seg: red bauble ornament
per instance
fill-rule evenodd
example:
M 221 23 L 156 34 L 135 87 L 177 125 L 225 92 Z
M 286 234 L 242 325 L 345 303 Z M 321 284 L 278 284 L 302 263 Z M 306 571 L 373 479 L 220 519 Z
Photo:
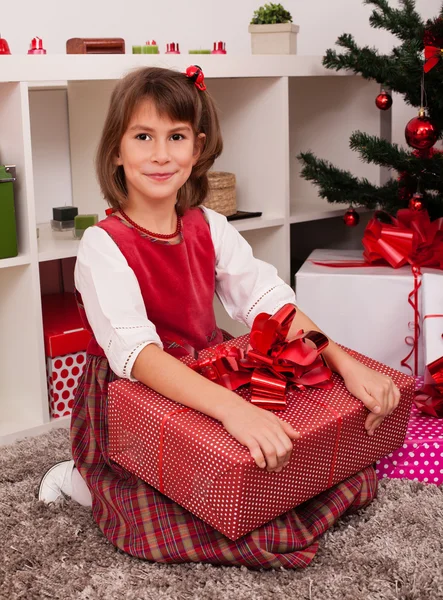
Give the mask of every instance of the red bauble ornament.
M 425 209 L 424 199 L 423 198 L 423 194 L 416 192 L 412 197 L 409 202 L 409 208 L 416 211 L 421 211 Z
M 424 111 L 421 110 L 418 117 L 415 117 L 408 122 L 405 129 L 405 135 L 408 145 L 419 150 L 429 149 L 435 144 L 438 138 L 438 132 L 436 127 L 428 117 L 426 117 Z
M 377 107 L 381 110 L 387 110 L 391 107 L 393 102 L 392 97 L 391 95 L 386 92 L 387 91 L 382 90 L 382 91 L 376 98 L 375 102 Z
M 349 208 L 346 212 L 343 217 L 343 220 L 346 225 L 346 226 L 351 227 L 357 226 L 359 222 L 359 214 L 353 208 Z

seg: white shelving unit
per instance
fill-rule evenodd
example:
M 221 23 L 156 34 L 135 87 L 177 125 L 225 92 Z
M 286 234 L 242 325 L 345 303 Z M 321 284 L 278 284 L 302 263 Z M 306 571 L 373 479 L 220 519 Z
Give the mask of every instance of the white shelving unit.
M 82 55 L 28 56 L 1 56 L 0 67 L 0 162 L 17 166 L 16 200 L 19 246 L 19 257 L 0 260 L 0 444 L 69 424 L 69 419 L 49 420 L 41 309 L 40 263 L 75 257 L 79 243 L 67 235 L 52 232 L 48 224 L 39 224 L 39 240 L 36 234 L 36 215 L 39 199 L 35 191 L 35 176 L 46 170 L 51 175 L 50 159 L 43 153 L 36 153 L 36 132 L 41 124 L 32 121 L 29 97 L 41 90 L 66 90 L 69 121 L 68 141 L 55 150 L 69 157 L 72 191 L 66 183 L 66 193 L 81 212 L 97 212 L 103 218 L 106 205 L 100 195 L 93 168 L 93 158 L 111 92 L 116 80 L 133 68 L 150 65 L 174 68 L 183 71 L 195 59 L 203 68 L 208 86 L 219 107 L 225 150 L 214 167 L 236 173 L 239 210 L 262 211 L 263 217 L 232 222 L 251 244 L 256 256 L 274 264 L 283 279 L 290 282 L 290 246 L 291 224 L 343 215 L 344 207 L 330 205 L 318 197 L 314 186 L 300 178 L 297 156 L 302 150 L 310 150 L 338 165 L 378 183 L 381 176 L 378 169 L 361 163 L 348 147 L 349 134 L 357 128 L 377 135 L 390 130 L 386 120 L 390 117 L 376 109 L 374 99 L 379 90 L 378 86 L 350 73 L 335 73 L 322 67 L 320 57 L 275 56 L 184 56 Z M 220 313 L 219 324 L 236 335 L 243 330 Z

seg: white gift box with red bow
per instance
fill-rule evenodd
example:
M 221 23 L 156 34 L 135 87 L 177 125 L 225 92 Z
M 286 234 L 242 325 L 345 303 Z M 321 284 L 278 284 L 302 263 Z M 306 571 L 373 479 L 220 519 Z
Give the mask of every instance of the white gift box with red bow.
M 432 314 L 443 314 L 443 272 L 436 269 L 422 268 L 418 281 L 422 283 L 417 293 L 420 333 L 417 337 L 417 351 L 404 361 L 413 348 L 415 312 L 408 300 L 414 289 L 414 277 L 410 265 L 395 269 L 390 266 L 364 266 L 344 267 L 334 266 L 340 262 L 363 261 L 362 250 L 337 250 L 319 249 L 312 252 L 296 275 L 296 288 L 297 304 L 301 311 L 305 312 L 327 336 L 338 343 L 351 348 L 384 364 L 408 374 L 422 375 L 425 367 L 431 360 L 443 355 L 443 318 L 424 316 Z M 329 263 L 333 266 L 314 264 L 318 263 Z

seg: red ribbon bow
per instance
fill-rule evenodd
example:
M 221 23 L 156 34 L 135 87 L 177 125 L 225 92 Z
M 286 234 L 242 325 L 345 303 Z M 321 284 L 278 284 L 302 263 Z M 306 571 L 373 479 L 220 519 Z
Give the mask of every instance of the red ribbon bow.
M 364 248 L 363 257 L 370 263 L 375 263 L 381 260 L 387 262 L 394 268 L 401 267 L 408 263 L 416 267 L 424 266 L 443 269 L 443 217 L 431 222 L 427 211 L 418 212 L 408 209 L 399 209 L 396 218 L 382 211 L 377 211 L 366 227 L 362 241 Z M 379 218 L 387 219 L 389 223 L 381 222 Z
M 425 382 L 422 388 L 415 393 L 414 403 L 422 412 L 438 418 L 443 418 L 443 356 L 426 366 Z
M 425 60 L 424 69 L 425 73 L 429 72 L 433 68 L 436 66 L 442 57 L 443 53 L 443 49 L 436 46 L 431 45 L 427 45 L 424 50 L 425 52 Z
M 246 351 L 235 347 L 223 347 L 214 349 L 212 356 L 197 361 L 192 368 L 207 378 L 233 391 L 244 384 L 251 384 L 251 403 L 269 410 L 280 410 L 286 408 L 286 392 L 290 389 L 304 390 L 306 386 L 329 389 L 333 386 L 331 370 L 325 366 L 321 353 L 328 344 L 328 340 L 324 334 L 314 331 L 306 332 L 301 331 L 288 343 L 286 339 L 291 324 L 297 311 L 293 305 L 287 304 L 272 316 L 266 313 L 261 313 L 255 318 L 250 335 L 250 344 Z

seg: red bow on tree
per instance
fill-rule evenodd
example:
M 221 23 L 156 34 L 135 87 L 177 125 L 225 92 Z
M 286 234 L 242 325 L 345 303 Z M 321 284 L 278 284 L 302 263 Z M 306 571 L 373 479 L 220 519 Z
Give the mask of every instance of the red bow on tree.
M 438 30 L 433 26 L 427 29 L 424 34 L 424 44 L 425 58 L 424 71 L 426 73 L 436 66 L 443 56 L 443 40 L 439 34 L 441 30 L 441 19 L 438 19 L 435 24 Z

